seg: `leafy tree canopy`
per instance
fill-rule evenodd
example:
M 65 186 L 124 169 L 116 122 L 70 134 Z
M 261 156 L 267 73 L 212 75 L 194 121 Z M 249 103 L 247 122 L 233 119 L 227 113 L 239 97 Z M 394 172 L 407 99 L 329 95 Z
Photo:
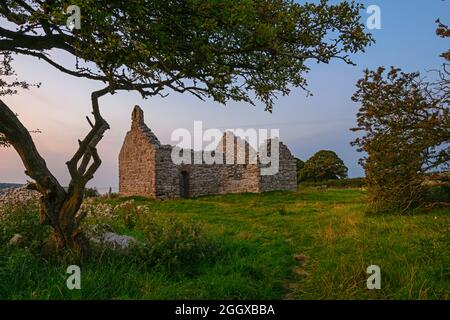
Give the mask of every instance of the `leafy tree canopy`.
M 305 162 L 303 167 L 300 171 L 300 177 L 299 177 L 301 181 L 318 181 L 338 179 L 342 179 L 347 177 L 348 168 L 346 167 L 344 163 L 337 155 L 334 151 L 326 150 L 321 150 L 316 153 L 309 159 Z
M 288 0 L 256 0 L 234 1 L 200 0 L 146 0 L 124 1 L 96 0 L 72 1 L 53 0 L 49 1 L 0 1 L 0 17 L 7 19 L 17 30 L 0 27 L 0 50 L 10 52 L 35 56 L 48 62 L 62 71 L 73 75 L 102 81 L 108 84 L 111 90 L 137 90 L 145 97 L 164 93 L 166 88 L 179 92 L 190 92 L 201 98 L 210 97 L 223 104 L 230 99 L 253 103 L 253 97 L 263 102 L 268 110 L 272 109 L 274 97 L 278 94 L 288 94 L 291 86 L 306 88 L 305 74 L 309 69 L 305 62 L 309 60 L 326 63 L 335 58 L 351 63 L 348 54 L 362 51 L 373 40 L 365 31 L 359 15 L 362 5 L 346 1 L 332 5 L 323 0 L 316 4 L 298 4 Z M 72 31 L 65 27 L 68 14 L 64 14 L 67 6 L 77 4 L 81 11 L 81 28 Z M 48 54 L 48 50 L 55 49 L 65 50 L 77 57 L 73 68 L 61 65 Z

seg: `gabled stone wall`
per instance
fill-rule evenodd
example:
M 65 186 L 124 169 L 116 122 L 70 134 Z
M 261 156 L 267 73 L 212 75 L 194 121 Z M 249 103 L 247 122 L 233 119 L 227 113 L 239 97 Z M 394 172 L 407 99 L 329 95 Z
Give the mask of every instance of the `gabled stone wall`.
M 119 154 L 119 193 L 126 196 L 139 195 L 149 197 L 156 197 L 156 191 L 155 160 L 156 150 L 159 146 L 159 141 L 157 138 L 145 124 L 142 110 L 138 107 L 134 108 L 132 116 L 132 123 L 131 130 L 127 133 L 123 144 Z
M 295 159 L 289 150 L 286 145 L 279 141 L 279 169 L 277 174 L 271 175 L 260 175 L 260 188 L 261 192 L 264 192 L 276 190 L 297 190 L 297 168 Z M 269 140 L 266 145 L 259 149 L 264 149 L 268 148 L 270 153 L 271 144 Z

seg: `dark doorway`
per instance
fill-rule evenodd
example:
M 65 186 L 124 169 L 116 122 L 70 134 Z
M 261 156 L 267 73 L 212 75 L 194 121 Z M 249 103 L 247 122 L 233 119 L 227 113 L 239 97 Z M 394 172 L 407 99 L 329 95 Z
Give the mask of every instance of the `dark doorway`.
M 180 197 L 183 198 L 189 198 L 189 175 L 187 171 L 181 171 L 180 180 Z

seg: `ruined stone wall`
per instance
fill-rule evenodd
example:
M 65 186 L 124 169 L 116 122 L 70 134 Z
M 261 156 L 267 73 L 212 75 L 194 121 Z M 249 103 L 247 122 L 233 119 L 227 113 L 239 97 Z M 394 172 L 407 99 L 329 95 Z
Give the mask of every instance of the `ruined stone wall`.
M 198 196 L 205 195 L 219 194 L 222 182 L 221 179 L 221 165 L 213 164 L 193 164 L 185 167 L 188 173 L 189 177 L 189 196 L 194 197 Z
M 147 142 L 145 135 L 139 131 L 130 131 L 127 134 L 119 155 L 119 193 L 126 196 L 137 195 L 151 197 L 155 197 L 155 147 Z
M 220 166 L 221 174 L 222 178 L 221 179 L 220 193 L 260 192 L 259 173 L 259 168 L 257 164 L 257 159 L 256 152 L 247 141 L 235 136 L 230 132 L 225 132 L 216 150 L 223 153 L 223 165 Z
M 279 170 L 277 174 L 271 175 L 260 175 L 260 192 L 264 192 L 276 190 L 297 190 L 297 172 L 296 161 L 287 147 L 287 146 L 280 142 L 279 145 Z M 270 143 L 269 145 L 269 151 L 270 149 Z
M 139 195 L 163 199 L 177 198 L 185 196 L 194 197 L 203 195 L 248 192 L 262 192 L 274 190 L 293 190 L 297 188 L 296 162 L 289 150 L 284 144 L 280 143 L 279 171 L 276 175 L 261 176 L 262 165 L 256 162 L 256 151 L 252 149 L 247 142 L 236 144 L 241 139 L 233 136 L 224 137 L 216 150 L 218 157 L 223 159 L 223 164 L 194 164 L 195 155 L 201 155 L 202 151 L 196 152 L 189 150 L 191 162 L 183 164 L 175 164 L 172 159 L 172 151 L 174 147 L 167 145 L 161 145 L 158 139 L 145 124 L 143 113 L 138 106 L 133 110 L 131 130 L 127 134 L 119 156 L 119 192 L 123 195 Z M 227 158 L 235 160 L 233 164 L 225 163 L 226 155 L 231 149 L 235 155 Z M 246 157 L 243 162 L 236 160 L 238 152 L 245 150 Z M 227 141 L 236 143 L 227 147 Z M 265 145 L 270 148 L 270 140 Z M 253 153 L 254 158 L 248 156 Z
M 154 197 L 156 189 L 155 164 L 155 151 L 160 144 L 157 138 L 145 124 L 142 110 L 136 106 L 133 111 L 132 116 L 132 121 L 131 130 L 127 133 L 119 155 L 119 193 L 124 196 L 139 195 L 149 197 Z
M 156 152 L 155 161 L 156 189 L 156 197 L 163 199 L 176 198 L 180 197 L 180 166 L 174 164 L 171 157 L 171 153 L 173 147 L 169 145 L 163 145 L 158 148 Z
M 192 197 L 204 195 L 249 192 L 259 192 L 259 169 L 257 165 L 236 165 L 214 164 L 193 164 L 186 166 L 179 170 L 188 172 L 189 186 L 189 196 Z
M 220 193 L 229 193 L 252 192 L 260 192 L 259 173 L 259 169 L 258 165 L 254 164 L 240 164 L 228 165 L 221 165 L 222 171 L 222 184 L 220 189 Z
M 193 164 L 194 151 L 190 150 L 184 152 L 190 152 L 191 164 L 174 164 L 171 157 L 173 147 L 169 145 L 164 145 L 157 149 L 155 161 L 156 179 L 156 197 L 161 199 L 178 198 L 183 196 L 181 189 L 187 187 L 187 192 L 186 196 L 191 197 L 210 194 L 215 194 L 219 193 L 219 188 L 221 181 L 220 169 L 216 165 L 198 164 Z M 183 172 L 185 172 L 187 180 L 187 185 L 183 188 Z
M 174 164 L 171 158 L 171 154 L 173 147 L 169 145 L 159 147 L 156 151 L 155 163 L 156 177 L 156 197 L 161 199 L 178 198 L 182 196 L 181 191 L 183 183 L 182 171 L 187 175 L 187 181 L 188 197 L 194 197 L 204 195 L 246 192 L 259 192 L 259 167 L 256 165 L 244 165 L 208 164 L 193 164 L 194 153 L 191 149 L 191 164 L 186 164 L 178 165 Z

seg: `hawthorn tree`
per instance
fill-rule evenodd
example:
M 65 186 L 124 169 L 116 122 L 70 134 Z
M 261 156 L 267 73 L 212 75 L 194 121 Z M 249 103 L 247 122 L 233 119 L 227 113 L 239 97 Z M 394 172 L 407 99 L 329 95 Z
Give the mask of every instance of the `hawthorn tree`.
M 447 25 L 443 24 L 439 19 L 435 21 L 438 25 L 436 32 L 437 36 L 441 37 L 442 38 L 449 38 L 450 36 L 450 30 Z M 441 54 L 441 57 L 445 59 L 446 63 L 450 62 L 450 49 Z M 448 66 L 449 65 L 444 64 L 444 68 Z M 447 74 L 448 76 L 448 71 Z
M 0 4 L 0 53 L 9 55 L 16 54 L 34 57 L 49 64 L 66 74 L 99 82 L 104 86 L 91 94 L 93 120 L 88 119 L 91 129 L 83 139 L 79 140 L 79 147 L 67 164 L 71 179 L 67 191 L 63 188 L 51 172 L 36 148 L 30 135 L 11 109 L 0 99 L 0 132 L 17 151 L 26 169 L 26 173 L 35 183 L 29 186 L 41 193 L 41 222 L 52 226 L 57 249 L 69 248 L 81 253 L 89 251 L 80 226 L 83 217 L 78 211 L 83 199 L 83 191 L 88 181 L 92 179 L 101 162 L 96 147 L 109 125 L 101 115 L 99 101 L 102 96 L 120 91 L 137 91 L 145 98 L 157 95 L 165 96 L 167 91 L 188 92 L 201 99 L 209 98 L 221 103 L 231 100 L 253 104 L 259 99 L 271 112 L 276 95 L 287 95 L 292 87 L 308 88 L 305 75 L 309 70 L 307 62 L 327 63 L 334 58 L 352 64 L 349 54 L 360 52 L 373 41 L 370 34 L 365 33 L 359 14 L 362 4 L 346 1 L 333 5 L 324 0 L 314 3 L 297 4 L 289 0 L 257 0 L 235 1 L 191 0 L 147 0 L 125 1 L 97 0 L 70 1 L 56 0 L 47 1 L 3 0 Z M 76 4 L 81 10 L 81 29 L 66 28 L 68 14 L 63 14 L 68 6 Z M 62 64 L 54 57 L 56 51 L 63 51 L 73 56 L 73 65 Z
M 365 76 L 357 84 L 358 91 L 353 95 L 353 100 L 361 104 L 357 117 L 357 127 L 352 131 L 364 131 L 364 136 L 357 139 L 351 143 L 358 147 L 358 151 L 364 152 L 368 155 L 360 160 L 365 170 L 369 192 L 375 210 L 379 211 L 395 209 L 405 210 L 422 204 L 424 200 L 424 194 L 423 185 L 425 173 L 435 168 L 448 164 L 450 159 L 449 153 L 450 127 L 448 92 L 430 90 L 430 84 L 422 82 L 418 73 L 405 73 L 393 67 L 386 74 L 384 68 L 379 68 L 375 71 L 365 71 Z
M 326 150 L 321 150 L 316 153 L 309 159 L 305 162 L 303 167 L 300 171 L 299 176 L 300 181 L 322 181 L 327 180 L 342 179 L 347 177 L 348 168 L 346 167 L 344 163 L 337 155 L 334 151 Z
M 356 139 L 351 144 L 358 147 L 358 151 L 365 152 L 366 156 L 359 160 L 365 171 L 369 193 L 374 211 L 404 210 L 422 205 L 426 201 L 424 186 L 425 174 L 431 170 L 444 170 L 449 168 L 450 160 L 450 120 L 449 116 L 450 84 L 448 65 L 450 58 L 449 50 L 441 55 L 445 60 L 441 70 L 437 71 L 437 80 L 429 82 L 424 80 L 419 73 L 406 73 L 393 67 L 388 71 L 381 67 L 374 71 L 365 70 L 363 78 L 358 81 L 357 90 L 351 99 L 361 105 L 357 116 L 357 127 L 350 130 L 364 132 L 363 136 Z M 438 36 L 445 38 L 450 36 L 449 28 L 437 19 L 438 27 L 436 31 Z

